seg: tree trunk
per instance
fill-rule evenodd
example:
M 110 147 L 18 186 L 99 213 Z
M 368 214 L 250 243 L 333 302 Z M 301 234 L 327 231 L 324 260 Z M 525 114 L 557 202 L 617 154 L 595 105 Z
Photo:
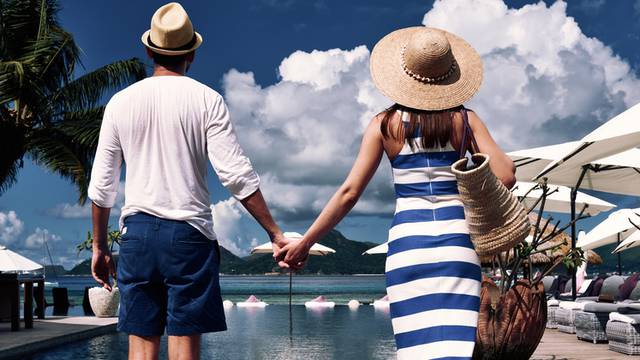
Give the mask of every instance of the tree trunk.
M 547 307 L 543 284 L 539 282 L 535 287 L 531 286 L 528 280 L 518 280 L 516 284 L 503 295 L 492 280 L 484 277 L 482 285 L 479 316 L 473 360 L 524 359 L 529 359 L 537 347 L 544 333 L 547 319 Z

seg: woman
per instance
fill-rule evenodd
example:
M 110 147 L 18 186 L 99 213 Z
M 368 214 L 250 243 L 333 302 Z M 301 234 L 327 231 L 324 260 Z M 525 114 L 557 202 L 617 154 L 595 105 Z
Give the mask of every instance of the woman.
M 494 141 L 480 118 L 461 105 L 476 93 L 482 81 L 482 64 L 479 55 L 461 38 L 442 30 L 423 27 L 412 27 L 395 31 L 383 38 L 374 48 L 371 58 L 371 74 L 378 89 L 396 103 L 372 120 L 364 134 L 360 151 L 351 171 L 344 183 L 334 195 L 300 242 L 286 245 L 277 256 L 286 255 L 284 260 L 293 270 L 302 267 L 306 261 L 310 247 L 338 224 L 355 204 L 376 171 L 384 151 L 391 162 L 397 201 L 394 219 L 389 232 L 386 272 L 387 291 L 391 304 L 391 315 L 399 359 L 456 358 L 472 358 L 479 305 L 481 273 L 478 257 L 470 240 L 454 175 L 450 172 L 450 165 L 464 155 L 471 141 L 462 142 L 464 131 L 470 129 L 479 149 L 468 149 L 488 154 L 492 171 L 509 188 L 515 183 L 513 163 Z

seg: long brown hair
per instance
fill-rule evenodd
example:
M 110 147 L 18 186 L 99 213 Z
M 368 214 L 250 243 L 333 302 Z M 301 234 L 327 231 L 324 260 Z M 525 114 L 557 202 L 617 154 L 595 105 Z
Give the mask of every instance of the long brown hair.
M 450 141 L 453 129 L 453 115 L 460 110 L 462 106 L 445 110 L 433 111 L 421 110 L 407 107 L 396 103 L 382 112 L 383 117 L 381 124 L 381 133 L 386 140 L 390 137 L 395 140 L 401 140 L 405 141 L 420 136 L 421 138 L 421 146 L 426 149 L 428 148 L 443 147 Z M 408 114 L 409 122 L 403 126 L 398 126 L 396 131 L 391 131 L 390 125 L 390 121 L 397 111 L 403 112 Z M 414 141 L 408 141 L 409 144 L 413 149 Z

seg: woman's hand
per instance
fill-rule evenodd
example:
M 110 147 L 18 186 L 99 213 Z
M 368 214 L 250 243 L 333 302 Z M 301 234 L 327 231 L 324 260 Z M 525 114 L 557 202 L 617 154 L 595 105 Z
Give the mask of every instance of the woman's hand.
M 286 246 L 292 242 L 292 240 L 285 237 L 282 232 L 275 234 L 271 240 L 272 244 L 273 255 L 274 259 L 278 265 L 282 268 L 287 268 L 288 266 L 284 261 L 284 255 L 280 255 L 281 249 Z
M 303 240 L 299 241 L 292 241 L 281 249 L 276 255 L 276 258 L 281 258 L 284 260 L 279 262 L 279 266 L 282 261 L 284 266 L 281 265 L 282 268 L 289 268 L 293 270 L 299 270 L 303 268 L 306 263 L 308 259 L 309 253 L 311 247 L 306 241 Z

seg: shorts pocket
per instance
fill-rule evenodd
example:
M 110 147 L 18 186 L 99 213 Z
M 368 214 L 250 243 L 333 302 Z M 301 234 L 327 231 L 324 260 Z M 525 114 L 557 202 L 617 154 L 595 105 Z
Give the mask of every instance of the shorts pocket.
M 174 237 L 173 241 L 174 245 L 181 246 L 212 246 L 213 241 L 208 238 L 197 229 L 194 227 L 186 223 L 177 224 L 176 229 L 174 233 Z
M 145 224 L 135 223 L 127 226 L 126 231 L 120 238 L 119 251 L 125 253 L 134 253 L 138 252 L 143 251 L 146 234 L 146 228 Z

